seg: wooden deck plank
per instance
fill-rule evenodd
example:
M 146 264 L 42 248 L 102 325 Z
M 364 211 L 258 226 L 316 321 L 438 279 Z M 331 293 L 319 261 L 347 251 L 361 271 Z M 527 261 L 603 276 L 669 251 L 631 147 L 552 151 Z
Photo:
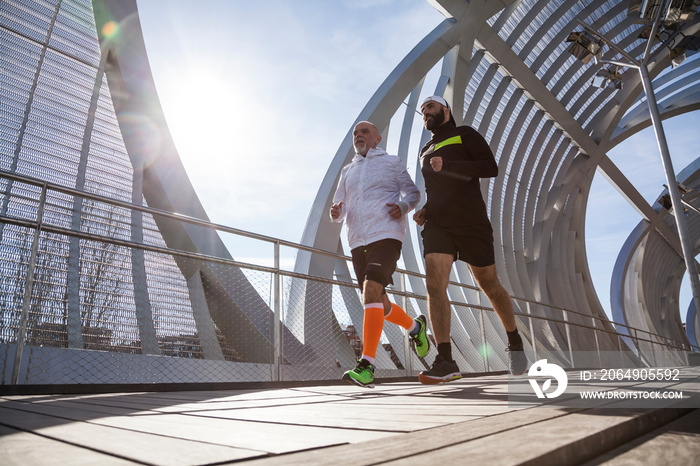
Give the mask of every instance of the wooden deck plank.
M 400 396 L 410 396 L 409 401 L 415 397 L 427 396 L 431 398 L 434 404 L 442 404 L 453 407 L 460 398 L 473 400 L 486 387 L 493 391 L 493 383 L 482 382 L 472 385 L 464 384 L 458 388 L 448 385 L 427 387 L 411 383 L 396 383 L 381 385 L 375 391 L 347 385 L 273 390 L 262 390 L 254 393 L 250 391 L 196 392 L 196 394 L 181 392 L 113 394 L 99 395 L 85 395 L 62 398 L 66 400 L 80 401 L 90 404 L 99 404 L 137 408 L 140 404 L 143 409 L 150 409 L 162 412 L 177 412 L 183 410 L 207 410 L 213 407 L 221 409 L 272 406 L 320 402 L 379 399 L 381 403 L 398 404 L 406 403 L 407 399 Z M 485 403 L 494 402 L 499 403 L 503 400 L 491 401 L 493 395 L 481 397 Z
M 184 465 L 221 462 L 237 460 L 265 455 L 266 451 L 256 451 L 186 440 L 124 429 L 109 427 L 82 421 L 73 422 L 67 419 L 43 414 L 8 408 L 0 407 L 0 418 L 3 424 L 34 433 L 57 441 L 75 445 L 70 451 L 81 457 L 80 447 L 88 451 L 95 450 L 107 455 L 129 459 L 137 462 L 164 465 Z
M 418 456 L 428 452 L 439 452 L 446 448 L 476 439 L 483 438 L 521 426 L 531 425 L 543 420 L 555 419 L 568 415 L 568 410 L 552 408 L 539 408 L 512 411 L 506 413 L 453 424 L 446 426 L 414 432 L 391 438 L 391 441 L 377 440 L 363 443 L 361 448 L 351 445 L 347 445 L 254 460 L 256 466 L 266 466 L 296 464 L 303 464 L 307 466 L 320 466 L 330 464 L 345 464 L 350 456 L 354 465 L 372 465 L 395 460 L 408 461 L 413 464 L 459 464 L 468 459 L 471 464 L 473 460 L 469 454 L 457 461 L 443 462 L 435 461 L 431 455 L 414 460 Z M 491 453 L 495 456 L 502 454 L 504 448 L 511 448 L 505 445 L 501 445 Z
M 178 403 L 171 400 L 168 404 L 160 400 L 156 400 L 152 398 L 138 397 L 83 398 L 70 400 L 65 400 L 88 405 L 119 407 L 157 412 L 171 413 L 228 409 L 243 409 L 251 407 L 272 407 L 283 405 L 322 403 L 347 400 L 347 397 L 337 396 L 309 395 L 307 396 L 294 396 L 287 399 L 282 396 L 275 398 L 251 399 L 239 400 L 232 396 L 216 399 L 204 399 L 197 401 L 188 400 Z
M 154 417 L 165 415 L 174 416 L 195 416 L 202 419 L 215 418 L 223 420 L 246 421 L 293 425 L 372 430 L 400 433 L 433 427 L 475 418 L 492 408 L 474 407 L 473 411 L 483 413 L 466 415 L 443 409 L 433 409 L 424 405 L 407 406 L 400 411 L 394 406 L 355 407 L 342 403 L 314 403 L 307 405 L 274 406 L 261 408 L 190 410 L 181 410 L 174 412 L 138 411 L 123 407 L 87 404 L 61 400 L 46 406 L 23 403 L 24 409 L 35 410 L 59 416 L 70 416 L 70 419 L 88 421 L 96 418 L 128 416 L 132 418 L 149 416 Z M 420 416 L 416 416 L 416 409 L 420 410 Z M 19 406 L 10 402 L 4 405 Z
M 661 422 L 659 418 L 675 419 L 688 409 L 678 410 L 672 408 L 653 410 L 641 408 L 619 408 L 607 407 L 603 408 L 588 409 L 553 419 L 544 419 L 535 424 L 521 426 L 484 437 L 446 447 L 436 451 L 419 453 L 410 459 L 420 462 L 432 462 L 436 464 L 449 464 L 461 458 L 467 457 L 476 464 L 510 465 L 523 464 L 578 464 L 600 455 L 621 444 L 649 431 L 649 426 L 654 426 Z M 504 445 L 508 445 L 508 453 L 495 459 L 493 453 Z M 390 461 L 385 464 L 399 464 L 399 461 Z M 531 411 L 536 411 L 542 408 L 535 408 Z
M 406 397 L 400 404 L 394 397 L 391 404 L 384 404 L 381 399 L 370 402 L 350 400 L 323 403 L 315 401 L 309 404 L 296 404 L 257 408 L 235 408 L 227 409 L 211 406 L 206 409 L 195 406 L 187 405 L 185 409 L 170 409 L 162 412 L 159 408 L 151 411 L 136 411 L 128 409 L 126 405 L 117 407 L 100 403 L 96 405 L 80 402 L 62 400 L 53 403 L 50 409 L 65 408 L 72 412 L 71 417 L 85 412 L 84 420 L 88 420 L 97 413 L 112 416 L 126 415 L 137 416 L 161 413 L 193 415 L 225 419 L 283 423 L 319 426 L 370 429 L 403 432 L 433 427 L 466 420 L 481 416 L 497 414 L 511 410 L 502 404 L 483 405 L 479 401 L 461 402 L 457 405 L 431 404 L 429 398 L 414 398 Z
M 0 462 L 5 466 L 28 466 L 52 464 L 62 464 L 78 466 L 92 466 L 97 464 L 108 466 L 127 466 L 139 464 L 131 461 L 83 448 L 42 436 L 0 425 Z
M 683 466 L 700 464 L 700 410 L 696 410 L 661 428 L 653 431 L 645 435 L 585 464 L 585 466 L 603 465 L 608 466 L 616 466 L 646 464 L 663 464 L 667 466 Z
M 400 395 L 387 398 L 376 395 L 369 400 L 345 398 L 340 401 L 321 402 L 315 398 L 309 404 L 300 404 L 282 405 L 283 401 L 279 400 L 275 406 L 256 408 L 249 407 L 224 409 L 230 404 L 202 403 L 207 406 L 189 404 L 177 407 L 170 407 L 164 411 L 157 407 L 152 410 L 135 411 L 146 406 L 140 403 L 130 410 L 128 400 L 114 404 L 115 396 L 103 399 L 93 398 L 68 400 L 64 398 L 52 403 L 48 410 L 67 409 L 73 417 L 84 414 L 80 419 L 89 420 L 96 414 L 107 416 L 140 416 L 159 413 L 184 414 L 235 420 L 270 422 L 313 426 L 366 429 L 396 432 L 405 432 L 433 427 L 508 411 L 509 407 L 494 403 L 484 405 L 478 400 L 471 401 L 459 400 L 457 404 L 445 404 L 442 399 L 436 404 L 432 403 L 436 398 L 427 396 L 417 397 Z
M 198 441 L 203 441 L 256 450 L 264 450 L 276 454 L 293 451 L 350 443 L 357 443 L 379 438 L 389 437 L 397 433 L 367 429 L 346 429 L 331 427 L 304 426 L 271 422 L 244 421 L 181 415 L 161 414 L 157 415 L 146 415 L 132 418 L 118 417 L 103 418 L 93 421 L 99 424 L 131 429 L 144 432 L 150 432 Z
M 358 410 L 351 410 L 346 406 L 335 406 L 327 404 L 313 407 L 299 406 L 221 411 L 213 411 L 205 413 L 196 413 L 197 416 L 213 417 L 246 421 L 273 422 L 295 425 L 331 427 L 353 429 L 368 429 L 399 433 L 431 428 L 456 422 L 460 422 L 480 417 L 476 415 L 460 415 L 445 413 L 437 413 L 417 415 L 409 410 L 398 411 L 391 408 L 382 408 Z
M 63 419 L 87 422 L 91 424 L 194 441 L 258 451 L 267 451 L 275 454 L 285 452 L 349 443 L 355 443 L 395 435 L 395 433 L 369 429 L 345 429 L 334 427 L 324 427 L 302 426 L 290 423 L 242 421 L 222 418 L 146 412 L 131 412 L 123 408 L 100 407 L 110 411 L 118 409 L 120 414 L 99 414 L 83 407 L 77 407 L 61 402 L 56 404 L 48 403 L 20 403 L 5 401 L 1 406 L 10 406 L 14 408 L 41 413 Z

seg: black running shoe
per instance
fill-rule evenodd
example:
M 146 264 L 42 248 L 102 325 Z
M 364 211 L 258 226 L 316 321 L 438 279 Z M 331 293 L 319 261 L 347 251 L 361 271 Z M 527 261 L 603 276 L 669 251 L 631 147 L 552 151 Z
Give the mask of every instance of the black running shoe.
M 454 361 L 450 362 L 443 358 L 442 355 L 438 354 L 431 368 L 426 371 L 422 371 L 419 375 L 419 383 L 430 385 L 448 382 L 461 378 L 462 376 L 458 366 Z
M 526 355 L 525 355 L 522 342 L 517 345 L 510 345 L 506 350 L 509 354 L 509 370 L 511 374 L 516 376 L 521 375 L 526 371 L 528 362 Z

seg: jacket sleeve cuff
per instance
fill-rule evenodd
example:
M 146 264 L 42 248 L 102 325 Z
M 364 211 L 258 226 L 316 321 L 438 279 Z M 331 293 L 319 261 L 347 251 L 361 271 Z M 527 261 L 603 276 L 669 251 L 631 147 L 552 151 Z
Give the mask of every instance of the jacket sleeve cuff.
M 341 206 L 341 211 L 339 216 L 337 219 L 333 219 L 329 211 L 329 217 L 332 223 L 341 223 L 344 221 L 345 215 L 345 211 L 344 206 Z
M 409 208 L 408 204 L 402 201 L 399 201 L 395 203 L 399 206 L 402 216 L 405 216 L 409 210 Z

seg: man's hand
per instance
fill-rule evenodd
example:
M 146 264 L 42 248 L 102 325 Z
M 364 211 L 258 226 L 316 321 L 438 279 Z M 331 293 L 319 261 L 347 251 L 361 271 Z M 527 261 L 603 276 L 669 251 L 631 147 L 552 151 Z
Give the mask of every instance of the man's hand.
M 438 156 L 432 156 L 434 157 L 430 158 L 429 162 L 434 171 L 438 172 L 442 170 L 443 165 L 443 161 L 442 157 Z
M 423 208 L 417 211 L 416 211 L 414 215 L 413 214 L 413 219 L 419 226 L 423 226 L 425 222 L 426 210 L 427 209 Z
M 342 201 L 337 204 L 332 205 L 332 206 L 330 210 L 330 215 L 333 220 L 337 220 L 340 216 L 342 208 L 343 203 Z
M 401 209 L 400 208 L 397 204 L 391 203 L 386 203 L 387 206 L 390 207 L 389 212 L 390 217 L 394 219 L 399 219 L 402 215 Z

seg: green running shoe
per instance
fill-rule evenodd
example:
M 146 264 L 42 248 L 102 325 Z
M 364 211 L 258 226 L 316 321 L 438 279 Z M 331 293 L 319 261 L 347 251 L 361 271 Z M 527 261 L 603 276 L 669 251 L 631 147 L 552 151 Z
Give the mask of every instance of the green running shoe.
M 348 382 L 353 383 L 359 386 L 367 388 L 374 388 L 374 367 L 370 362 L 365 359 L 360 359 L 355 369 L 348 371 L 343 374 L 342 379 Z
M 426 332 L 427 328 L 427 323 L 426 319 L 424 315 L 419 315 L 415 320 L 419 328 L 418 332 L 414 334 L 413 333 L 409 334 L 410 337 L 413 341 L 415 349 L 417 354 L 420 358 L 424 358 L 428 353 L 430 345 Z

